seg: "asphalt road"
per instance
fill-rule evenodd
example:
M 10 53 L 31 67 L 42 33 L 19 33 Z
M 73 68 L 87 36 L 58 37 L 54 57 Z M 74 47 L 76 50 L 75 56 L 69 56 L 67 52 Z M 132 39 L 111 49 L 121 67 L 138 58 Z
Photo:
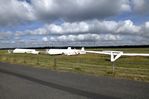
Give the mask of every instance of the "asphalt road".
M 15 65 L 4 63 L 0 63 L 0 99 L 149 99 L 149 83 L 138 82 L 134 81 L 127 80 L 113 79 L 109 77 L 97 77 L 78 74 L 65 72 L 58 72 L 42 69 L 33 68 L 26 66 L 19 65 Z

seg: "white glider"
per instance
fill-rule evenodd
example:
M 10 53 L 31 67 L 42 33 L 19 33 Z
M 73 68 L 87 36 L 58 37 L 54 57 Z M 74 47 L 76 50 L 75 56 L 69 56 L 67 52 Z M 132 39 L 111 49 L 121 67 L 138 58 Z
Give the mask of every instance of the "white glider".
M 100 54 L 104 54 L 112 56 L 111 57 L 110 61 L 111 59 L 111 62 L 117 61 L 116 60 L 122 56 L 149 56 L 149 54 L 147 53 L 123 53 L 123 51 L 86 51 L 86 53 L 91 53 Z

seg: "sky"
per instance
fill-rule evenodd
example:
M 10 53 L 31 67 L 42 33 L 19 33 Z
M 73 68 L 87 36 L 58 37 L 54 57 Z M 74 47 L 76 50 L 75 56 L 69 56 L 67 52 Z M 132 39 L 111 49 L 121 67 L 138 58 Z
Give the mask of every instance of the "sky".
M 23 47 L 33 47 L 56 46 L 112 46 L 133 45 L 149 45 L 149 4 L 149 0 L 0 0 L 0 48 Z

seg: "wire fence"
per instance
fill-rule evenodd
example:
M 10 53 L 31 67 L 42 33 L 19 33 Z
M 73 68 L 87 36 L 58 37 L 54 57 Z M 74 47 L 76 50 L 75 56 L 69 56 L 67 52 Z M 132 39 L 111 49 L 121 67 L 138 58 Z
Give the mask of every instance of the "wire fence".
M 94 74 L 92 75 L 112 76 L 120 78 L 125 78 L 137 80 L 149 81 L 149 58 L 144 57 L 139 60 L 141 61 L 138 61 L 138 57 L 129 58 L 126 60 L 125 56 L 121 59 L 115 62 L 114 64 L 109 61 L 109 57 L 100 55 L 102 56 L 98 57 L 99 56 L 91 57 L 84 57 L 80 55 L 76 56 L 57 56 L 41 55 L 37 55 L 19 54 L 3 54 L 5 55 L 0 55 L 0 61 L 3 62 L 7 62 L 17 64 L 25 64 L 36 67 L 44 68 L 53 70 L 68 71 L 76 72 L 81 73 Z M 130 61 L 127 61 L 128 59 Z M 114 70 L 113 68 L 114 66 Z

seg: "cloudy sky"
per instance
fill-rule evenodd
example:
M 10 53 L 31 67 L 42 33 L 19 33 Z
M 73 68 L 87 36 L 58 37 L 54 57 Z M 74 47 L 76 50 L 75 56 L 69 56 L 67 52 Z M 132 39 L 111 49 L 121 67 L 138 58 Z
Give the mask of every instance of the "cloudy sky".
M 132 45 L 149 45 L 149 4 L 149 0 L 0 0 L 0 48 L 15 47 L 20 47 L 57 46 L 74 46 L 78 45 L 83 46 L 101 46 Z

